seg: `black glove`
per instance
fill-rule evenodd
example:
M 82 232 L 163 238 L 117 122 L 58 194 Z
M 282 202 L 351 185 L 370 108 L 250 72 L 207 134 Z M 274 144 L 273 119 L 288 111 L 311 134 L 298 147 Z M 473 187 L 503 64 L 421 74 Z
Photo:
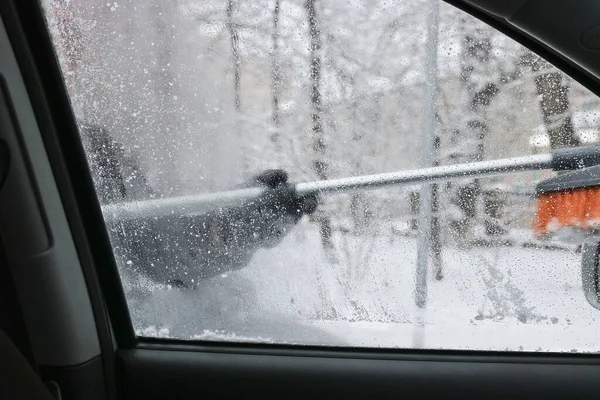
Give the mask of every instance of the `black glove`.
M 288 184 L 288 174 L 282 170 L 267 170 L 256 177 L 255 181 L 268 188 L 262 196 L 242 206 L 225 211 L 225 218 L 224 223 L 231 228 L 225 232 L 241 247 L 272 247 L 279 243 L 304 214 L 310 214 L 314 212 L 318 205 L 317 195 L 298 196 L 293 185 Z
M 284 170 L 267 170 L 256 177 L 255 182 L 266 187 L 265 192 L 258 198 L 251 200 L 240 206 L 223 209 L 217 213 L 207 215 L 202 226 L 210 228 L 202 234 L 208 239 L 208 245 L 217 252 L 222 252 L 239 256 L 244 265 L 250 257 L 244 257 L 252 254 L 261 247 L 269 248 L 278 244 L 303 215 L 314 212 L 318 204 L 316 195 L 301 197 L 297 195 L 293 186 L 287 183 L 288 176 Z M 243 265 L 231 266 L 235 269 L 242 267 Z
M 168 276 L 157 280 L 172 282 L 180 281 L 185 286 L 191 286 L 187 282 L 207 278 L 245 267 L 255 252 L 261 248 L 271 248 L 279 243 L 303 215 L 313 213 L 318 205 L 317 195 L 297 196 L 293 185 L 287 184 L 288 176 L 284 170 L 267 170 L 256 177 L 253 182 L 265 187 L 265 191 L 260 197 L 251 200 L 240 206 L 227 208 L 197 216 L 172 218 L 162 223 L 157 232 L 163 231 L 161 236 L 166 239 L 160 248 L 173 250 L 162 256 L 165 260 L 161 265 L 171 265 L 168 271 L 162 271 L 161 276 Z M 165 236 L 164 230 L 170 231 Z

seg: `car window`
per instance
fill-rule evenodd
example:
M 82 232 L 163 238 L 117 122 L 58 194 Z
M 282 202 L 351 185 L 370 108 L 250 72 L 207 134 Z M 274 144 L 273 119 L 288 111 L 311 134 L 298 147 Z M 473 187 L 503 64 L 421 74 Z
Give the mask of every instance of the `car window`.
M 599 144 L 600 102 L 597 97 L 538 56 L 464 12 L 438 1 L 234 0 L 193 1 L 189 0 L 44 0 L 46 15 L 103 212 L 136 332 L 139 337 L 330 346 L 597 353 L 600 314 L 584 301 L 579 267 L 581 243 L 599 233 L 600 210 L 598 183 L 589 178 L 574 186 L 554 185 L 557 173 L 532 162 L 557 149 Z M 485 162 L 516 157 L 528 165 L 480 176 L 461 173 L 433 183 L 431 169 L 405 174 L 410 170 Z M 377 175 L 400 171 L 404 180 Z M 350 182 L 342 178 L 368 176 Z

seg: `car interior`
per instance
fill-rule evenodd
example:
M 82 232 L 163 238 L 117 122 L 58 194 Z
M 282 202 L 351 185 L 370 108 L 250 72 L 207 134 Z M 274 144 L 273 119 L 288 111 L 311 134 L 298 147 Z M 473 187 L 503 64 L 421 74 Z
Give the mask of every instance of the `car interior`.
M 0 9 L 0 399 L 176 399 L 240 397 L 408 398 L 415 397 L 463 398 L 600 398 L 600 309 L 596 321 L 598 328 L 596 353 L 520 352 L 333 347 L 151 338 L 141 337 L 135 332 L 100 205 L 87 164 L 82 142 L 42 7 L 38 0 L 3 0 Z M 544 58 L 596 95 L 600 95 L 600 2 L 581 0 L 444 0 L 448 4 L 470 14 Z M 600 300 L 598 242 L 588 242 L 583 250 L 582 273 L 584 290 L 574 294 L 598 305 Z

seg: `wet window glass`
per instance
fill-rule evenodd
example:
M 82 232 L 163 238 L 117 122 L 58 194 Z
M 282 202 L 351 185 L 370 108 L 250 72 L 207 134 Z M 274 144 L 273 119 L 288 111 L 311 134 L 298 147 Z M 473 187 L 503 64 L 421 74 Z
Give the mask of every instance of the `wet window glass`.
M 559 352 L 599 352 L 600 313 L 586 302 L 581 281 L 581 243 L 600 236 L 600 174 L 592 153 L 600 140 L 600 99 L 526 48 L 458 9 L 439 1 L 243 0 L 43 0 L 47 18 L 113 248 L 136 333 L 139 337 L 333 346 Z M 589 156 L 577 158 L 578 151 L 592 151 Z

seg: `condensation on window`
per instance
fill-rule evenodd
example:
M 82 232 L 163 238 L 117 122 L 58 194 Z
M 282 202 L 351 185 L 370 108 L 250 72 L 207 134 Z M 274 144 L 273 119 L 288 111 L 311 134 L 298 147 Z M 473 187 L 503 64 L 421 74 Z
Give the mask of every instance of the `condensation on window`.
M 599 144 L 600 102 L 597 97 L 527 49 L 463 12 L 439 1 L 243 0 L 44 0 L 47 19 L 103 210 L 136 333 L 142 337 L 334 346 L 563 352 L 597 352 L 600 315 L 584 299 L 580 274 L 581 242 L 599 235 L 600 205 L 592 182 L 566 190 L 550 189 L 556 173 L 548 169 L 526 169 L 482 177 L 471 175 L 433 183 L 423 173 L 424 183 L 384 184 L 376 174 L 545 154 L 560 148 Z M 343 178 L 362 176 L 380 184 L 347 190 Z M 327 192 L 310 191 L 325 182 L 331 184 Z

